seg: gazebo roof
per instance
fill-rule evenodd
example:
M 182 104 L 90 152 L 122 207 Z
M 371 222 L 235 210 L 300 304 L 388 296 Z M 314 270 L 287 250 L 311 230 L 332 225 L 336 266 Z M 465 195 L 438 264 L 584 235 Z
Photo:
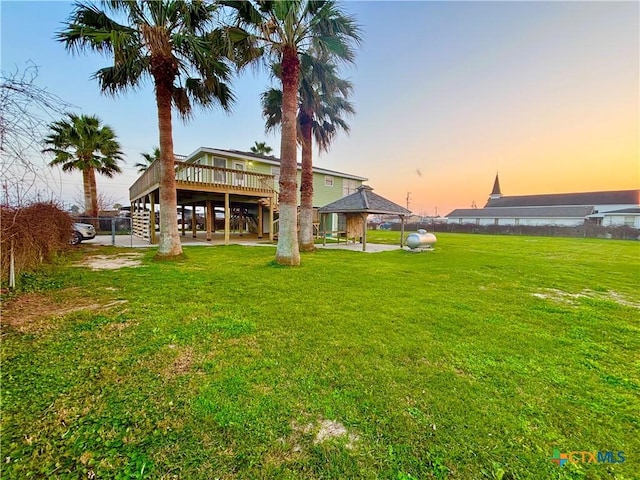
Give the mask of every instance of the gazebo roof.
M 366 185 L 362 185 L 358 187 L 356 192 L 324 206 L 319 209 L 319 213 L 357 213 L 380 214 L 390 214 L 402 216 L 407 216 L 411 214 L 409 210 L 383 197 L 372 192 L 373 188 Z

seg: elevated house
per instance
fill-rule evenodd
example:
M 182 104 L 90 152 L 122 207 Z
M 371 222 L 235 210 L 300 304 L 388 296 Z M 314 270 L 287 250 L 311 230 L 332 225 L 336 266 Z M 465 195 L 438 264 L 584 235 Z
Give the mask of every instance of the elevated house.
M 210 240 L 216 232 L 216 219 L 223 222 L 224 241 L 228 244 L 231 231 L 257 234 L 258 238 L 268 237 L 272 241 L 278 230 L 278 204 L 280 160 L 273 156 L 266 156 L 248 152 L 201 147 L 186 157 L 176 156 L 176 185 L 179 222 L 184 236 L 188 228 L 195 238 L 197 231 L 196 208 L 204 209 L 206 239 Z M 135 235 L 148 239 L 151 243 L 156 243 L 156 234 L 150 212 L 155 212 L 159 202 L 160 164 L 157 160 L 139 177 L 129 190 Z M 314 167 L 314 222 L 318 227 L 317 208 L 351 194 L 367 179 L 360 176 Z M 301 165 L 298 163 L 298 185 L 300 181 Z M 337 218 L 330 218 L 329 222 L 337 222 Z
M 496 175 L 493 188 L 486 205 L 481 209 L 456 209 L 446 216 L 448 223 L 470 223 L 478 225 L 522 225 L 541 226 L 545 225 L 564 226 L 578 226 L 588 222 L 605 226 L 624 225 L 640 229 L 640 190 L 605 191 L 515 196 L 504 196 L 501 191 L 498 175 Z

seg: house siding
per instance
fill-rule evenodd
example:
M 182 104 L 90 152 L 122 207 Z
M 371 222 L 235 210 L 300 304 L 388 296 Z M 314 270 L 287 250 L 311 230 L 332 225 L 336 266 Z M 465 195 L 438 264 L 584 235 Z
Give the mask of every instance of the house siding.
M 313 194 L 313 204 L 315 208 L 319 208 L 343 197 L 343 189 L 347 180 L 343 175 L 345 175 L 353 182 L 355 182 L 355 187 L 362 185 L 363 180 L 353 179 L 353 175 L 345 174 L 338 172 L 314 172 L 313 179 L 314 196 Z M 271 175 L 273 167 L 279 167 L 279 164 L 274 164 L 262 161 L 258 158 L 253 159 L 239 158 L 231 153 L 227 153 L 222 151 L 214 153 L 205 151 L 201 151 L 187 158 L 186 161 L 205 165 L 214 166 L 214 158 L 224 158 L 226 162 L 225 168 L 233 169 L 234 163 L 238 162 L 244 164 L 244 171 Z M 300 201 L 301 167 L 298 167 L 297 178 L 298 187 L 297 196 L 298 205 Z M 332 187 L 325 186 L 325 176 L 332 176 L 334 183 Z M 275 186 L 276 191 L 280 191 L 277 182 Z M 277 158 L 273 160 L 277 162 Z

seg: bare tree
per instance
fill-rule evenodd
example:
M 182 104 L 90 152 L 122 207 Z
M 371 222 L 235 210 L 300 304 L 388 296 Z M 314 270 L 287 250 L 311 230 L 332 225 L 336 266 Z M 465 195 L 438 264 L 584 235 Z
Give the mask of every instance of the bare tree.
M 72 106 L 36 84 L 38 69 L 34 63 L 28 63 L 23 69 L 16 67 L 14 71 L 0 71 L 0 176 L 2 180 L 2 204 L 7 205 L 20 205 L 30 201 L 42 201 L 53 200 L 57 196 L 53 188 L 55 180 L 41 152 L 41 142 L 45 135 L 47 124 Z

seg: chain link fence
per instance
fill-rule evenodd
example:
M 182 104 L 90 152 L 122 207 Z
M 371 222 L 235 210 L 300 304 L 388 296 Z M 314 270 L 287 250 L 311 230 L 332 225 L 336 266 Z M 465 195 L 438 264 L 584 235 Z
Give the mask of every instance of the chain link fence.
M 123 216 L 106 216 L 92 217 L 80 215 L 73 217 L 74 222 L 93 225 L 96 232 L 95 240 L 83 237 L 82 241 L 107 245 L 126 247 L 131 247 L 135 246 L 132 224 L 132 218 Z M 81 229 L 78 230 L 82 233 Z

